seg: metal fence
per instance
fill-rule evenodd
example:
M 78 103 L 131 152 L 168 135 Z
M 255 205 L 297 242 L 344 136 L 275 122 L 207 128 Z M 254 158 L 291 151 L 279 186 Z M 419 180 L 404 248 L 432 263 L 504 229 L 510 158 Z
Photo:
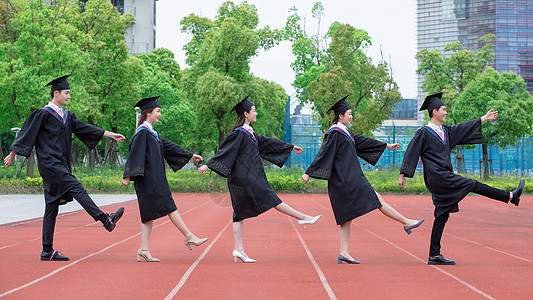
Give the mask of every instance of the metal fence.
M 533 138 L 520 138 L 515 145 L 504 148 L 497 146 L 488 147 L 489 167 L 492 173 L 497 175 L 510 174 L 528 174 L 533 177 Z M 286 165 L 288 167 L 297 167 L 306 169 L 313 160 L 320 148 L 323 134 L 318 124 L 295 123 L 290 125 L 287 129 L 291 129 L 289 134 L 286 133 L 285 140 L 304 149 L 304 153 L 300 155 L 292 153 L 289 158 Z M 376 139 L 389 143 L 399 143 L 402 147 L 397 151 L 386 149 L 376 166 L 372 166 L 360 159 L 361 164 L 365 169 L 370 170 L 400 166 L 402 163 L 405 150 L 413 137 L 414 133 L 418 127 L 406 128 L 405 127 L 398 130 L 393 128 L 393 131 L 383 130 L 377 131 L 383 135 L 376 135 Z M 482 161 L 482 145 L 474 145 L 472 149 L 463 149 L 462 151 L 466 172 L 470 174 L 480 174 L 483 168 Z M 451 158 L 454 168 L 457 169 L 456 151 L 453 151 Z M 420 171 L 422 166 L 417 166 Z

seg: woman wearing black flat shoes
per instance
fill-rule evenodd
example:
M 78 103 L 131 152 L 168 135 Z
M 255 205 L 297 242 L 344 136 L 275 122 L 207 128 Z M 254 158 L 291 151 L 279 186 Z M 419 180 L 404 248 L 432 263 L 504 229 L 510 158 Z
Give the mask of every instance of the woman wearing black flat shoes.
M 253 103 L 246 99 L 251 95 L 248 95 L 233 108 L 238 116 L 232 131 L 219 147 L 218 152 L 203 166 L 199 168 L 200 174 L 204 174 L 209 167 L 219 175 L 226 177 L 233 207 L 233 227 L 235 246 L 232 254 L 235 260 L 239 259 L 246 263 L 253 263 L 257 261 L 249 258 L 244 251 L 243 242 L 243 220 L 248 218 L 255 217 L 272 208 L 297 219 L 300 225 L 314 224 L 321 216 L 312 217 L 297 211 L 281 201 L 270 186 L 267 180 L 261 158 L 262 158 L 282 167 L 292 151 L 301 154 L 304 149 L 276 139 L 258 135 L 253 130 L 251 123 L 256 121 L 257 114 Z
M 207 238 L 201 239 L 192 234 L 180 217 L 170 191 L 165 172 L 165 160 L 175 172 L 179 170 L 189 162 L 191 158 L 196 161 L 202 161 L 202 157 L 184 150 L 179 146 L 160 136 L 152 127 L 153 123 L 157 123 L 161 115 L 161 108 L 156 100 L 158 97 L 144 98 L 134 106 L 140 107 L 142 112 L 137 129 L 130 143 L 129 154 L 126 164 L 122 182 L 125 186 L 129 185 L 130 181 L 134 181 L 141 217 L 141 247 L 137 253 L 137 261 L 157 262 L 161 260 L 152 257 L 149 248 L 149 243 L 154 220 L 167 215 L 173 223 L 185 237 L 184 243 L 191 251 L 193 245 L 198 246 L 206 242 Z
M 335 118 L 326 132 L 323 143 L 315 158 L 302 177 L 304 184 L 308 182 L 310 177 L 319 179 L 328 180 L 328 193 L 337 224 L 340 225 L 340 253 L 337 259 L 338 264 L 345 262 L 352 264 L 360 264 L 349 253 L 350 224 L 352 220 L 373 210 L 378 209 L 387 216 L 403 224 L 405 232 L 409 235 L 413 229 L 421 225 L 424 220 L 414 220 L 406 218 L 385 202 L 381 196 L 372 187 L 364 175 L 359 162 L 358 156 L 365 160 L 370 164 L 375 165 L 385 149 L 388 148 L 395 151 L 399 149 L 400 144 L 389 144 L 349 132 L 346 126 L 351 123 L 352 117 L 350 106 L 345 100 L 348 96 L 346 96 L 331 107 L 328 111 L 334 110 Z

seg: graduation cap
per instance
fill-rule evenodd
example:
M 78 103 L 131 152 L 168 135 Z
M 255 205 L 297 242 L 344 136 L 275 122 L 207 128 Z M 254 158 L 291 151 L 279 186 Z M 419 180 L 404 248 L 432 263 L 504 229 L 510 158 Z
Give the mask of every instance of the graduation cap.
M 160 106 L 156 99 L 160 97 L 161 96 L 154 96 L 156 97 L 151 97 L 145 98 L 137 102 L 134 106 L 134 107 L 138 107 L 142 110 L 141 111 L 149 110 Z
M 426 109 L 431 112 L 433 109 L 437 109 L 442 106 L 445 106 L 444 102 L 441 99 L 443 93 L 441 92 L 435 94 L 429 95 L 425 98 L 424 102 L 420 108 L 420 112 Z
M 233 107 L 231 111 L 233 111 L 235 110 L 238 115 L 241 115 L 245 113 L 243 112 L 249 111 L 250 108 L 255 104 L 248 100 L 247 101 L 248 97 L 252 94 L 248 94 L 247 96 Z
M 52 92 L 56 90 L 70 90 L 69 84 L 67 80 L 66 80 L 71 74 L 54 79 L 47 84 L 46 83 L 45 87 L 50 85 L 51 86 L 51 90 Z
M 344 114 L 347 110 L 351 109 L 351 108 L 347 101 L 344 100 L 347 99 L 349 95 L 349 94 L 347 95 L 337 102 L 326 112 L 328 112 L 333 110 L 335 115 L 342 114 Z

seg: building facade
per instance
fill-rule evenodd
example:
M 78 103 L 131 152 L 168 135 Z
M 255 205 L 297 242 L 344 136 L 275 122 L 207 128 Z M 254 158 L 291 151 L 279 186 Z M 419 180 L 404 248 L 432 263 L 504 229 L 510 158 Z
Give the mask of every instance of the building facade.
M 529 0 L 417 0 L 417 51 L 424 49 L 432 50 L 436 49 L 443 51 L 445 44 L 459 40 L 462 44 L 464 49 L 475 51 L 482 46 L 477 40 L 481 37 L 490 33 L 494 34 L 496 38 L 494 53 L 495 57 L 492 66 L 499 72 L 511 71 L 523 77 L 529 92 L 533 95 L 533 1 Z M 423 77 L 418 74 L 417 81 L 417 97 L 418 105 L 422 104 L 425 94 L 421 89 Z M 418 123 L 421 124 L 423 120 L 423 114 L 418 113 Z
M 111 0 L 111 2 L 117 9 L 122 14 L 126 13 L 131 14 L 135 17 L 135 20 L 130 28 L 128 28 L 125 37 L 126 44 L 128 45 L 131 55 L 148 53 L 156 47 L 156 0 Z

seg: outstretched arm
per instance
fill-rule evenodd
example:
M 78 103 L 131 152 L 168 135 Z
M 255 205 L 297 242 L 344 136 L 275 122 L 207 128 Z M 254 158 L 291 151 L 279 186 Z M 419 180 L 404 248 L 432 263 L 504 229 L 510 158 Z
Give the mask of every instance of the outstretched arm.
M 497 119 L 498 115 L 498 111 L 493 111 L 495 110 L 491 109 L 487 112 L 487 114 L 481 117 L 481 121 L 483 122 Z
M 111 132 L 106 130 L 103 136 L 106 137 L 112 138 L 114 140 L 118 142 L 121 142 L 125 140 L 125 137 L 123 135 L 116 133 Z

